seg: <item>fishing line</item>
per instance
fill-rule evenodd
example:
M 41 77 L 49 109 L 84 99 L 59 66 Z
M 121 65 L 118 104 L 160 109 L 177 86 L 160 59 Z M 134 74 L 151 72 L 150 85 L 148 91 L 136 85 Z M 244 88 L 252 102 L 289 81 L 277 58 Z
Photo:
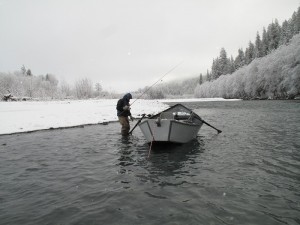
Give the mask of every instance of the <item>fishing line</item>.
M 179 63 L 166 73 L 153 84 L 142 93 L 139 97 L 134 100 L 132 104 L 129 105 L 132 105 L 140 98 L 155 85 L 160 81 L 162 81 L 163 78 L 168 74 L 174 70 L 185 61 L 182 61 Z

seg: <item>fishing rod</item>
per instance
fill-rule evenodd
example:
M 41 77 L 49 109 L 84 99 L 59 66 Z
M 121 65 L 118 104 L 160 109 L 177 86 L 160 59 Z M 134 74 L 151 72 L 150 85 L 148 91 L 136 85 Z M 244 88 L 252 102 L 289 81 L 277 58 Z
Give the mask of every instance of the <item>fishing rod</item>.
M 160 81 L 168 74 L 174 70 L 180 65 L 184 62 L 182 61 L 179 63 L 166 73 L 154 83 L 148 88 L 139 96 L 129 105 L 131 106 L 139 99 L 148 91 L 155 85 Z M 125 111 L 125 110 L 119 115 L 120 117 Z
M 182 61 L 179 63 L 166 73 L 154 83 L 148 88 L 139 96 L 133 101 L 134 102 L 129 105 L 132 105 L 147 92 L 155 85 L 160 81 L 162 81 L 163 78 L 168 74 L 177 68 L 177 67 L 183 63 L 183 61 Z

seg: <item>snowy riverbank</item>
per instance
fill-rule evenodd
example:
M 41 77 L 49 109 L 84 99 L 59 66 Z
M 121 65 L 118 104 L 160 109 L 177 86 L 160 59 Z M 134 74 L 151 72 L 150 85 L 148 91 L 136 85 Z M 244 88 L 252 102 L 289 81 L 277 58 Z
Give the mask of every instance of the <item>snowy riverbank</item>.
M 79 126 L 79 125 L 92 124 L 96 124 L 106 122 L 117 121 L 116 111 L 115 107 L 118 99 L 102 99 L 100 100 L 57 101 L 41 102 L 0 102 L 0 134 L 7 134 L 40 130 L 53 128 Z M 184 99 L 144 100 L 140 99 L 132 105 L 132 113 L 135 118 L 144 113 L 149 114 L 155 114 L 169 107 L 165 102 L 180 102 L 203 101 L 225 101 L 221 98 L 216 98 L 214 99 Z M 134 102 L 134 98 L 133 100 L 130 102 Z

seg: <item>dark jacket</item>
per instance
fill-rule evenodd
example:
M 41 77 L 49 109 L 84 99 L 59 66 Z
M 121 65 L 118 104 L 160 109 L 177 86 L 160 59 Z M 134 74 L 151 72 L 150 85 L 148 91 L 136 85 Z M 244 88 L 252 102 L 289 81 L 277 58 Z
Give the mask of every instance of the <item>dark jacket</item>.
M 128 106 L 130 106 L 129 102 L 131 98 L 132 100 L 132 95 L 129 93 L 128 93 L 124 95 L 122 99 L 119 99 L 116 107 L 117 111 L 117 116 L 121 116 L 126 117 L 131 116 L 131 114 L 130 110 L 123 110 L 123 107 L 127 105 Z

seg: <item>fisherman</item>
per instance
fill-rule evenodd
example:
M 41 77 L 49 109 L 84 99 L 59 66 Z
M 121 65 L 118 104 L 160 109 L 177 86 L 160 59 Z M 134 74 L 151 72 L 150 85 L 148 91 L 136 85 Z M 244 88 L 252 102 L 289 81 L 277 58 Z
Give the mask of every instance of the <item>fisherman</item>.
M 134 118 L 132 116 L 130 110 L 130 105 L 129 103 L 132 98 L 132 94 L 128 93 L 124 95 L 123 98 L 119 99 L 116 107 L 117 111 L 117 115 L 120 123 L 122 127 L 121 128 L 121 133 L 124 137 L 125 136 L 129 135 L 130 126 L 128 117 L 130 117 L 130 118 L 132 122 Z

